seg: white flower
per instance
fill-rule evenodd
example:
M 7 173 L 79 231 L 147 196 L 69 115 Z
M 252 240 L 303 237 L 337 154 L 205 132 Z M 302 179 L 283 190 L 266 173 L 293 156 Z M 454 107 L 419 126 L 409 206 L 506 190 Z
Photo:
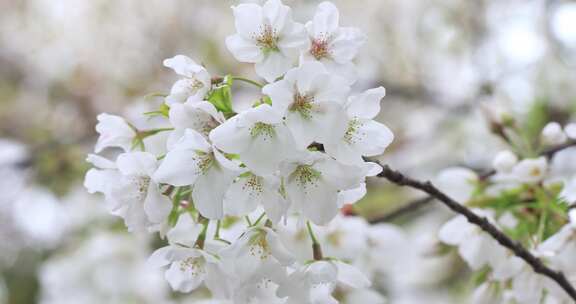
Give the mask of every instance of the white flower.
M 210 139 L 216 147 L 227 153 L 239 154 L 240 159 L 247 167 L 251 171 L 256 174 L 261 175 L 271 174 L 278 170 L 278 165 L 286 158 L 292 156 L 294 149 L 294 142 L 288 129 L 285 125 L 281 115 L 276 112 L 267 104 L 263 104 L 236 115 L 215 129 L 210 134 Z
M 335 131 L 331 139 L 323 144 L 327 153 L 334 157 L 339 161 L 346 164 L 358 164 L 363 162 L 362 156 L 373 156 L 382 154 L 386 148 L 392 141 L 394 137 L 391 131 L 384 125 L 372 119 L 380 112 L 380 101 L 385 95 L 385 89 L 382 87 L 368 90 L 361 94 L 349 97 L 344 107 L 348 117 L 346 121 L 347 128 L 343 136 Z
M 555 145 L 563 143 L 566 141 L 567 137 L 562 128 L 560 124 L 556 122 L 549 122 L 542 130 L 541 135 L 543 142 L 550 145 Z
M 171 89 L 170 95 L 166 97 L 166 102 L 169 106 L 175 103 L 182 103 L 188 100 L 195 101 L 204 99 L 206 93 L 211 89 L 211 79 L 210 75 L 203 66 L 199 65 L 194 61 L 188 57 L 183 55 L 177 55 L 164 61 L 164 66 L 170 68 L 179 75 L 183 76 L 183 78 L 174 83 Z
M 464 204 L 471 198 L 474 190 L 478 181 L 478 175 L 473 171 L 469 169 L 461 167 L 453 167 L 442 170 L 435 179 L 435 183 L 437 187 L 459 203 Z
M 317 234 L 321 241 L 323 253 L 327 256 L 348 260 L 352 260 L 358 257 L 359 253 L 367 251 L 368 241 L 367 237 L 368 229 L 368 224 L 364 218 L 356 216 L 346 216 L 338 215 L 329 223 L 327 227 L 320 227 L 316 228 Z
M 148 263 L 151 267 L 160 267 L 169 266 L 165 273 L 165 277 L 173 290 L 187 293 L 198 288 L 203 282 L 215 297 L 222 297 L 227 296 L 226 288 L 228 284 L 227 279 L 220 267 L 218 259 L 210 253 L 200 249 L 194 248 L 184 247 L 176 245 L 170 245 L 156 250 L 150 257 Z
M 515 300 L 519 303 L 541 303 L 544 297 L 544 290 L 552 291 L 550 287 L 554 288 L 553 285 L 557 285 L 547 278 L 547 277 L 534 272 L 526 263 L 525 266 L 521 272 L 512 278 L 512 294 Z M 552 292 L 549 296 L 553 296 Z
M 223 249 L 219 253 L 224 264 L 227 273 L 236 278 L 242 279 L 248 278 L 254 275 L 263 266 L 270 263 L 284 266 L 288 266 L 295 262 L 291 254 L 280 241 L 277 235 L 272 229 L 265 227 L 253 227 L 244 233 L 239 239 L 235 241 L 229 246 Z
M 90 193 L 99 192 L 105 194 L 111 212 L 115 215 L 123 217 L 130 232 L 159 225 L 166 220 L 171 208 L 171 203 L 169 199 L 161 194 L 158 184 L 153 181 L 151 177 L 157 167 L 157 161 L 155 156 L 146 152 L 130 152 L 119 155 L 115 164 L 101 157 L 90 155 L 88 160 L 98 167 L 90 170 L 86 173 L 85 185 Z
M 304 149 L 314 141 L 321 143 L 327 142 L 331 136 L 338 136 L 345 133 L 346 126 L 346 115 L 341 105 L 344 101 L 349 91 L 349 87 L 342 78 L 329 74 L 321 63 L 315 62 L 305 62 L 300 67 L 289 70 L 283 79 L 265 86 L 262 91 L 272 99 L 272 106 L 277 112 L 285 115 L 286 123 L 294 138 L 298 149 Z
M 210 131 L 225 121 L 225 119 L 222 113 L 217 111 L 212 103 L 205 101 L 188 101 L 184 103 L 175 103 L 171 105 L 169 112 L 169 120 L 174 129 L 171 133 L 168 139 L 167 145 L 169 150 L 184 134 L 186 129 L 192 129 L 207 137 Z
M 329 1 L 320 3 L 312 20 L 306 24 L 306 28 L 311 41 L 309 50 L 302 55 L 302 60 L 306 61 L 311 60 L 321 61 L 329 71 L 337 74 L 343 77 L 350 83 L 356 82 L 356 73 L 354 65 L 352 61 L 356 56 L 360 48 L 366 41 L 366 36 L 359 29 L 351 27 L 339 27 L 339 13 L 337 8 Z
M 233 290 L 234 303 L 269 303 L 264 300 L 278 300 L 273 293 L 278 283 L 283 282 L 286 278 L 286 267 L 294 263 L 294 259 L 290 252 L 283 245 L 274 231 L 266 227 L 253 227 L 244 233 L 239 239 L 235 241 L 229 246 L 220 251 L 220 256 L 226 273 L 235 284 Z
M 224 198 L 224 213 L 228 215 L 241 216 L 245 215 L 255 210 L 259 206 L 263 207 L 267 216 L 273 223 L 277 223 L 282 216 L 286 214 L 288 207 L 288 203 L 285 198 L 281 195 L 280 191 L 281 181 L 277 176 L 269 175 L 265 177 L 259 176 L 249 172 L 245 172 L 237 177 L 227 191 Z
M 460 215 L 455 217 L 443 225 L 440 230 L 438 236 L 441 241 L 450 245 L 458 246 L 458 251 L 460 255 L 468 264 L 474 270 L 478 270 L 496 259 L 496 254 L 501 254 L 499 245 L 492 237 L 477 226 L 468 222 L 464 216 Z M 492 219 L 491 213 L 483 210 L 476 209 L 475 213 Z
M 510 151 L 506 150 L 502 151 L 500 151 L 495 157 L 493 161 L 493 166 L 496 171 L 500 173 L 510 173 L 515 165 L 516 165 L 518 161 L 518 158 L 515 154 Z
M 548 163 L 546 157 L 538 157 L 540 158 L 529 159 L 525 159 L 521 161 L 516 165 L 514 167 L 512 171 L 513 176 L 519 181 L 525 183 L 536 183 L 542 181 L 545 177 L 547 173 L 548 169 Z
M 316 261 L 300 267 L 288 276 L 287 280 L 281 284 L 278 289 L 278 295 L 281 297 L 288 297 L 286 304 L 339 303 L 333 298 L 331 294 L 337 286 L 342 285 L 349 288 L 367 288 L 372 284 L 361 272 L 351 265 L 335 260 L 323 260 L 321 261 Z
M 204 217 L 211 219 L 220 219 L 223 215 L 223 199 L 226 191 L 234 179 L 238 174 L 239 169 L 236 163 L 229 160 L 216 149 L 212 147 L 200 133 L 191 129 L 187 129 L 183 137 L 174 145 L 172 150 L 168 152 L 162 162 L 153 176 L 154 180 L 159 183 L 166 183 L 175 186 L 193 186 L 192 197 L 195 206 Z
M 136 131 L 121 117 L 104 113 L 97 116 L 98 123 L 96 126 L 96 130 L 100 135 L 95 147 L 95 152 L 98 153 L 108 147 L 120 147 L 126 152 L 131 150 L 133 140 L 136 135 Z
M 364 179 L 371 165 L 353 166 L 349 166 L 341 164 L 325 154 L 318 152 L 303 152 L 299 158 L 288 162 L 283 165 L 281 171 L 284 178 L 286 194 L 294 210 L 299 212 L 316 224 L 321 225 L 326 224 L 335 217 L 338 211 L 338 191 L 343 190 L 348 190 L 357 187 Z
M 304 26 L 292 20 L 291 9 L 283 4 L 280 0 L 269 0 L 262 6 L 251 3 L 242 4 L 232 7 L 234 14 L 237 34 L 227 37 L 226 42 L 227 47 L 237 60 L 242 62 L 255 63 L 256 74 L 271 82 L 283 75 L 295 62 L 301 51 L 307 49 L 309 44 Z

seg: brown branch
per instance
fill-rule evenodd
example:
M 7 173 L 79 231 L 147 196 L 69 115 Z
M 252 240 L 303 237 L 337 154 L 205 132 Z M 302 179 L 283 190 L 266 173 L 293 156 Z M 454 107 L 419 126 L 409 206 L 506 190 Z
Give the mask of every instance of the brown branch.
M 378 217 L 369 220 L 370 224 L 374 224 L 382 222 L 388 222 L 393 220 L 404 215 L 414 212 L 428 204 L 430 202 L 434 200 L 434 198 L 430 196 L 420 198 L 410 202 L 390 212 Z
M 407 186 L 424 192 L 441 202 L 453 211 L 466 217 L 469 222 L 476 225 L 489 234 L 500 244 L 510 250 L 517 256 L 530 265 L 535 272 L 546 276 L 556 282 L 561 288 L 565 290 L 572 299 L 576 301 L 576 291 L 566 278 L 562 272 L 553 270 L 546 266 L 540 259 L 536 257 L 526 249 L 519 243 L 511 239 L 497 228 L 484 217 L 479 216 L 463 205 L 455 201 L 439 190 L 429 181 L 425 182 L 419 181 L 408 177 L 397 171 L 393 170 L 385 164 L 383 170 L 378 176 L 386 179 L 395 184 L 402 186 Z

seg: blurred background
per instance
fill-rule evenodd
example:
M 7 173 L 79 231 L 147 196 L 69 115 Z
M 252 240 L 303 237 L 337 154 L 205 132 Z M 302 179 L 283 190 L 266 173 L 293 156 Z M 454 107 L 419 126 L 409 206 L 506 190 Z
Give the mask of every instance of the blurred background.
M 172 72 L 162 66 L 162 60 L 177 54 L 185 54 L 204 64 L 213 75 L 236 74 L 255 78 L 251 65 L 236 62 L 225 47 L 224 38 L 235 31 L 230 7 L 240 1 L 186 0 L 0 0 L 0 303 L 161 303 L 174 300 L 161 276 L 141 266 L 151 250 L 150 239 L 126 233 L 122 223 L 106 213 L 101 197 L 87 194 L 82 186 L 86 154 L 92 151 L 96 136 L 94 128 L 97 114 L 105 112 L 137 119 L 152 103 L 143 97 L 152 92 L 167 92 L 176 78 Z M 388 89 L 379 119 L 394 131 L 396 139 L 381 159 L 417 177 L 432 178 L 438 169 L 459 164 L 484 169 L 501 146 L 499 140 L 491 135 L 482 108 L 505 109 L 527 122 L 526 126 L 536 134 L 547 120 L 570 121 L 576 108 L 576 1 L 492 0 L 333 0 L 341 12 L 341 25 L 359 27 L 370 37 L 357 59 L 360 75 L 355 92 L 381 85 Z M 396 222 L 421 245 L 423 269 L 418 280 L 410 283 L 416 294 L 425 294 L 429 303 L 458 303 L 458 296 L 469 289 L 458 285 L 458 278 L 465 276 L 458 261 L 450 260 L 455 270 L 447 274 L 437 265 L 448 261 L 424 261 L 434 247 L 434 231 L 450 215 L 440 207 L 430 206 Z M 372 179 L 368 196 L 355 207 L 358 213 L 369 218 L 384 214 L 419 195 Z M 284 0 L 293 8 L 295 19 L 303 23 L 312 16 L 319 0 Z M 234 94 L 237 107 L 250 98 L 250 91 L 239 88 Z M 389 297 L 390 303 L 422 303 L 416 298 L 396 301 Z M 381 291 L 386 294 L 385 281 Z

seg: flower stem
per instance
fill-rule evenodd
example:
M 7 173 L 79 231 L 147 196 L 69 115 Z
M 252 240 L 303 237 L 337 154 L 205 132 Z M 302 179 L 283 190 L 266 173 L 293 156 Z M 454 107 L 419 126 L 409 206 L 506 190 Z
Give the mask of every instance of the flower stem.
M 259 88 L 262 88 L 263 86 L 264 85 L 258 82 L 247 78 L 235 76 L 233 76 L 233 80 L 235 80 L 245 82 L 253 85 Z
M 321 246 L 316 237 L 312 229 L 311 225 L 309 221 L 308 220 L 306 224 L 307 226 L 307 230 L 310 237 L 312 241 L 313 256 L 314 260 L 322 260 L 323 256 Z
M 197 247 L 201 249 L 205 248 L 204 247 L 206 236 L 207 229 L 210 221 L 206 218 L 199 214 L 198 216 L 198 220 L 203 226 L 203 228 L 195 243 L 195 247 Z

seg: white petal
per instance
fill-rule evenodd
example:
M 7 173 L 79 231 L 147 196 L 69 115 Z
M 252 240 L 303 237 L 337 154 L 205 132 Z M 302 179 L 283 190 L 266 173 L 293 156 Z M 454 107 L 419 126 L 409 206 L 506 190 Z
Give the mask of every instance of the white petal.
M 226 37 L 225 43 L 228 49 L 238 61 L 243 62 L 251 63 L 255 63 L 263 61 L 264 56 L 260 48 L 251 40 L 245 38 L 238 34 Z
M 466 239 L 467 239 L 471 232 L 471 228 L 469 223 L 467 221 L 463 216 L 457 216 L 452 219 L 443 225 L 440 230 L 438 236 L 441 241 L 447 244 L 452 245 L 458 245 L 462 243 Z
M 167 246 L 158 249 L 152 253 L 152 254 L 148 259 L 146 265 L 149 267 L 157 268 L 165 266 L 169 264 L 170 264 L 171 260 L 168 259 L 168 256 L 172 248 L 171 246 Z
M 202 230 L 203 226 L 199 224 L 194 222 L 189 214 L 182 214 L 179 218 L 176 224 L 173 228 L 168 231 L 167 236 L 170 243 L 175 244 L 183 244 L 189 246 L 193 246 Z
M 245 176 L 238 177 L 232 184 L 227 191 L 224 200 L 224 210 L 227 215 L 242 216 L 247 214 L 255 210 L 258 204 L 262 202 L 263 188 L 263 183 L 262 178 L 249 174 Z
M 151 222 L 156 223 L 160 223 L 164 222 L 167 218 L 169 214 L 172 207 L 171 201 L 159 191 L 158 186 L 154 183 L 150 183 L 144 203 L 144 209 L 147 215 Z
M 291 135 L 288 131 L 287 128 L 281 125 L 274 126 L 274 134 L 271 135 L 265 134 L 255 137 L 251 140 L 246 150 L 240 154 L 240 158 L 249 170 L 259 175 L 271 174 L 277 170 L 279 165 L 285 158 L 291 147 L 286 143 L 291 139 Z
M 361 46 L 365 43 L 367 39 L 366 35 L 356 28 L 348 27 L 339 28 L 335 37 L 331 42 L 329 47 L 331 55 L 336 61 L 341 63 L 348 62 L 354 59 L 358 52 Z
M 335 217 L 338 212 L 337 201 L 337 189 L 336 189 L 324 182 L 319 181 L 315 184 L 308 185 L 303 187 L 295 185 L 292 183 L 288 185 L 289 196 L 292 203 L 296 202 L 302 206 L 302 213 L 315 224 L 322 225 L 326 224 Z
M 272 82 L 285 73 L 292 67 L 294 59 L 287 57 L 281 53 L 273 51 L 268 54 L 267 55 L 262 62 L 255 63 L 255 69 L 257 75 L 263 78 L 268 82 Z
M 120 172 L 124 175 L 132 175 L 151 176 L 157 168 L 157 162 L 156 158 L 153 154 L 146 152 L 131 152 L 127 153 L 124 153 L 118 156 L 117 161 L 117 165 Z
M 96 130 L 100 135 L 95 147 L 95 152 L 98 153 L 108 147 L 119 147 L 126 151 L 130 151 L 132 141 L 136 134 L 135 132 L 127 123 L 123 118 L 115 115 L 111 115 L 106 113 L 103 113 L 97 116 L 98 122 L 96 126 Z
M 320 63 L 316 61 L 308 61 L 302 63 L 299 67 L 291 70 L 287 74 L 285 79 L 291 83 L 295 84 L 299 92 L 303 94 L 310 93 L 314 92 L 314 95 L 316 95 L 315 89 L 321 86 L 319 82 L 323 83 L 325 80 L 327 83 L 328 76 L 329 76 L 324 66 Z
M 335 5 L 330 2 L 325 1 L 319 4 L 314 16 L 312 20 L 311 26 L 309 29 L 311 35 L 315 38 L 328 38 L 338 28 L 339 20 L 339 14 L 338 10 Z
M 333 283 L 337 281 L 338 277 L 338 267 L 334 263 L 326 261 L 316 261 L 309 265 L 307 271 L 308 276 L 309 274 L 310 282 L 313 284 L 320 284 Z
M 262 26 L 263 21 L 263 17 L 262 8 L 256 4 L 250 3 L 242 4 L 232 7 L 235 20 L 235 25 L 236 29 L 241 36 L 246 39 L 251 39 L 260 33 Z
M 200 173 L 201 175 L 203 162 L 208 162 L 204 159 L 211 156 L 207 155 L 198 155 L 194 150 L 178 149 L 174 149 L 168 153 L 162 161 L 158 169 L 151 178 L 158 183 L 166 183 L 175 186 L 182 186 L 191 185 L 195 183 Z
M 386 90 L 382 87 L 377 87 L 379 88 L 370 89 L 360 94 L 349 97 L 346 105 L 346 109 L 349 116 L 370 119 L 374 118 L 380 111 L 380 103 L 382 99 L 386 94 Z
M 334 261 L 338 269 L 338 281 L 343 283 L 353 288 L 367 288 L 372 284 L 365 275 L 356 268 L 348 264 L 338 261 Z
M 115 162 L 109 160 L 101 156 L 94 154 L 88 154 L 86 161 L 98 168 L 101 169 L 116 169 L 116 165 Z
M 364 181 L 367 168 L 363 166 L 351 166 L 342 164 L 329 157 L 325 157 L 323 160 L 316 162 L 318 163 L 313 166 L 322 173 L 322 178 L 339 190 L 345 190 L 354 188 L 359 184 Z
M 289 203 L 282 197 L 276 188 L 271 188 L 267 187 L 263 194 L 263 198 L 262 203 L 267 216 L 274 224 L 279 222 L 282 216 L 285 216 L 289 207 Z
M 210 140 L 214 145 L 216 147 L 224 152 L 237 154 L 245 150 L 251 139 L 249 128 L 240 127 L 238 123 L 240 118 L 239 116 L 235 116 L 211 131 L 209 135 Z
M 272 101 L 272 106 L 275 111 L 281 115 L 284 115 L 290 105 L 293 101 L 293 98 L 295 93 L 289 82 L 284 79 L 273 83 L 268 84 L 262 88 L 262 93 L 270 97 Z
M 277 45 L 281 52 L 286 56 L 293 59 L 297 59 L 301 53 L 309 48 L 310 42 L 309 38 L 306 32 L 304 25 L 294 22 L 288 22 L 280 35 Z
M 291 14 L 291 9 L 287 6 L 282 4 L 281 0 L 270 0 L 266 1 L 262 8 L 262 14 L 265 19 L 270 26 L 277 32 L 281 32 L 287 22 L 290 22 Z M 251 16 L 254 18 L 254 15 Z
M 84 186 L 89 193 L 94 193 L 98 192 L 108 194 L 114 185 L 120 178 L 120 176 L 117 171 L 113 170 L 101 170 L 92 168 L 86 174 L 84 181 Z
M 205 69 L 190 58 L 186 56 L 182 55 L 177 55 L 171 58 L 165 59 L 163 63 L 165 67 L 171 68 L 173 70 L 178 74 L 182 76 L 193 77 L 197 73 Z
M 224 196 L 228 188 L 233 181 L 234 175 L 229 171 L 213 165 L 206 173 L 197 179 L 193 189 L 192 196 L 195 206 L 202 215 L 203 216 L 209 219 L 221 219 L 223 216 L 223 202 Z
M 286 266 L 293 264 L 295 262 L 295 258 L 279 239 L 277 234 L 271 229 L 267 228 L 262 228 L 267 231 L 266 240 L 269 246 L 270 246 L 270 250 L 273 256 L 279 261 L 281 265 Z
M 340 191 L 338 194 L 338 207 L 342 207 L 346 204 L 354 204 L 365 196 L 367 192 L 365 183 L 361 183 L 358 187 L 348 190 Z
M 168 281 L 173 290 L 182 292 L 187 293 L 197 288 L 202 282 L 204 278 L 204 272 L 200 272 L 196 274 L 191 274 L 187 271 L 182 271 L 178 262 L 174 262 L 166 272 L 165 275 L 166 280 Z

